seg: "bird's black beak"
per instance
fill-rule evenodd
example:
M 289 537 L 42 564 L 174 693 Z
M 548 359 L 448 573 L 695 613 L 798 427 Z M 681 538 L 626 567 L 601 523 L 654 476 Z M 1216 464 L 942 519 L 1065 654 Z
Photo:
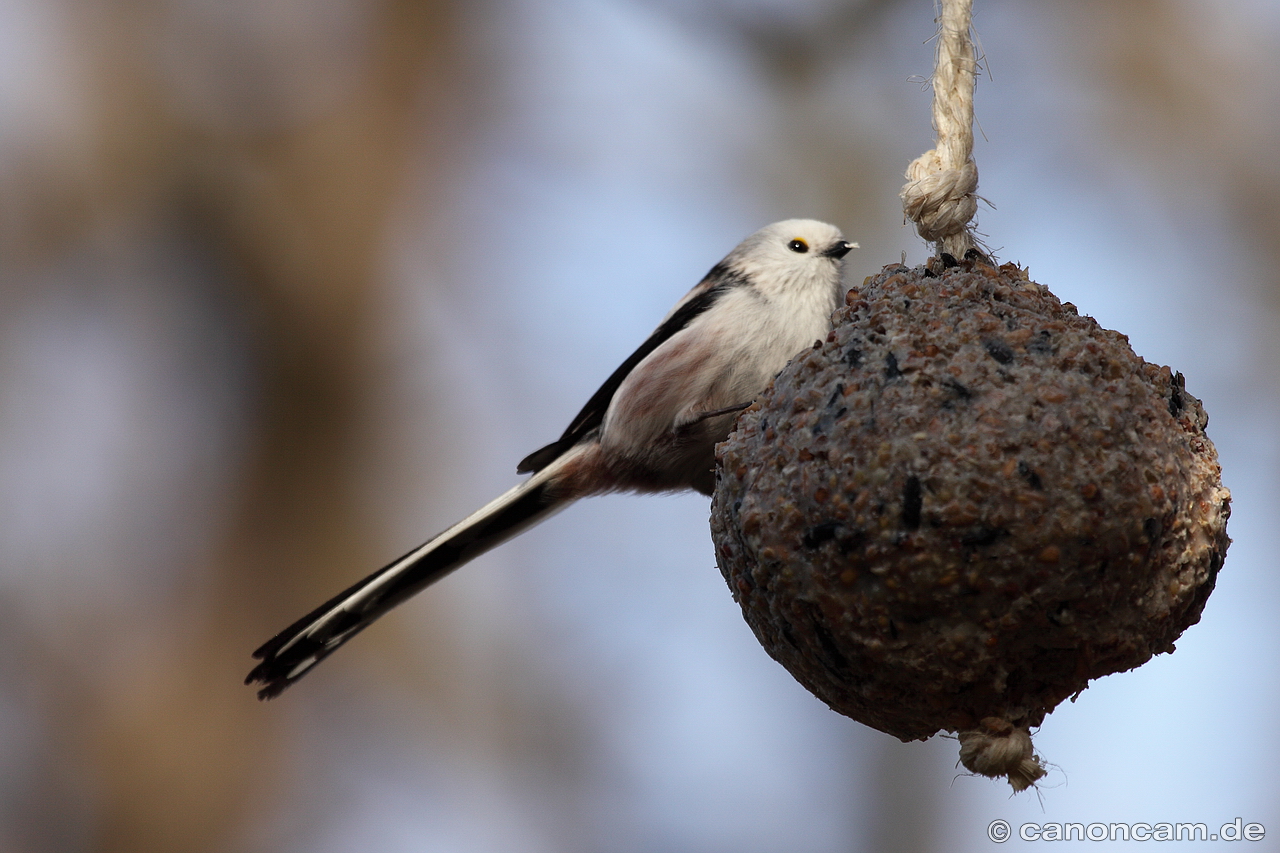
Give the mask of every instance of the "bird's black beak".
M 857 247 L 857 243 L 851 243 L 842 240 L 835 243 L 827 249 L 822 252 L 822 256 L 838 259 L 843 258 L 848 252 Z

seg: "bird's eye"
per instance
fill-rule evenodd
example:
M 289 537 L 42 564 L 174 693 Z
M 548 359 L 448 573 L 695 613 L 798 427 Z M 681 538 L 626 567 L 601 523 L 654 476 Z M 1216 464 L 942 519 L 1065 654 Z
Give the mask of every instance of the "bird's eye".
M 797 253 L 804 253 L 808 252 L 809 248 L 808 244 L 802 239 L 797 238 L 791 240 L 787 245 L 790 250 Z

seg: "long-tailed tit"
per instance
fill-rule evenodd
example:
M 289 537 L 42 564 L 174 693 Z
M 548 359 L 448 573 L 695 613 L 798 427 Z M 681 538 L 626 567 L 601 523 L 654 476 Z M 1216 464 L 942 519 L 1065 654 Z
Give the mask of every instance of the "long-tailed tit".
M 793 356 L 828 333 L 840 296 L 842 259 L 852 247 L 834 226 L 811 220 L 789 220 L 767 226 L 741 242 L 678 303 L 643 344 L 601 385 L 558 440 L 522 459 L 516 471 L 534 475 L 442 533 L 332 598 L 276 635 L 253 654 L 262 661 L 249 674 L 245 683 L 260 683 L 259 698 L 273 698 L 383 614 L 448 573 L 585 496 L 618 491 L 661 492 L 691 488 L 709 496 L 714 489 L 714 446 L 727 437 L 738 411 L 749 406 Z

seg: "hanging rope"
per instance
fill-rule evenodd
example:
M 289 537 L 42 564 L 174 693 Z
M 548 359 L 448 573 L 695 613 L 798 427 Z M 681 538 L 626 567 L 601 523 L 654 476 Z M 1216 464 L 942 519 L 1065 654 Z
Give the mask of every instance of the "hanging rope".
M 933 88 L 932 122 L 936 135 L 936 146 L 911 163 L 906 174 L 908 181 L 901 193 L 905 215 L 913 222 L 922 238 L 936 244 L 937 250 L 961 259 L 978 244 L 969 227 L 977 207 L 978 172 L 973 157 L 973 99 L 978 63 L 971 35 L 972 0 L 942 0 Z

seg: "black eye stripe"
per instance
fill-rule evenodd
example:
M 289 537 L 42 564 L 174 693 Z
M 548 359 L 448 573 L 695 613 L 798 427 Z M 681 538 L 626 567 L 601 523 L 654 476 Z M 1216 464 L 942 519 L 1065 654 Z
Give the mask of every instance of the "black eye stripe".
M 798 239 L 793 239 L 787 244 L 789 249 L 794 252 L 800 253 L 804 253 L 808 252 L 809 248 L 808 244 L 804 240 L 796 238 Z

